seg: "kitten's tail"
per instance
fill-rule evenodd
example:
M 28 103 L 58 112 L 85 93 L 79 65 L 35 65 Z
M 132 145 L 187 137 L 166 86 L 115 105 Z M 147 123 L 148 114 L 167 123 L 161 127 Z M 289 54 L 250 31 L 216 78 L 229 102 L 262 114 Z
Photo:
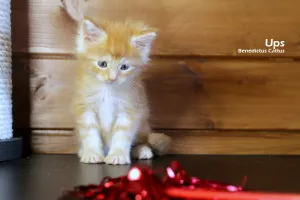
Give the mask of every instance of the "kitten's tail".
M 168 136 L 162 133 L 150 133 L 148 136 L 148 142 L 150 145 L 154 153 L 160 156 L 168 153 L 171 147 L 171 138 Z

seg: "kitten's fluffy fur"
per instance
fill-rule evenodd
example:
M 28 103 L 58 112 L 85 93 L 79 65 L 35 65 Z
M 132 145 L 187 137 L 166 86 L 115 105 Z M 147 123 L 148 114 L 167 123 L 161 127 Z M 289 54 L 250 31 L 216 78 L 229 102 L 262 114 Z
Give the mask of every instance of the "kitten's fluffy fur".
M 85 19 L 80 22 L 78 33 L 77 46 L 78 64 L 76 90 L 74 101 L 74 109 L 76 112 L 76 130 L 80 143 L 80 148 L 78 153 L 81 162 L 88 163 L 127 164 L 131 162 L 130 151 L 134 157 L 141 159 L 149 159 L 153 157 L 152 149 L 158 154 L 164 154 L 170 147 L 170 138 L 162 134 L 156 134 L 152 133 L 148 123 L 149 110 L 147 101 L 147 97 L 140 76 L 149 60 L 149 54 L 151 49 L 151 45 L 156 36 L 155 30 L 139 22 L 130 21 L 122 22 L 95 21 L 90 19 Z M 105 155 L 104 150 L 105 146 L 109 148 L 108 154 Z

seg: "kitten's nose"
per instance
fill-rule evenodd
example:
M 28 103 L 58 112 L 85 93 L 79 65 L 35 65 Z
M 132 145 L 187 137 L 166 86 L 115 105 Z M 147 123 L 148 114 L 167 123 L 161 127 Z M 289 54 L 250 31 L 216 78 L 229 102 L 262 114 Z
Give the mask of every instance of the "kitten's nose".
M 116 81 L 118 79 L 115 77 L 109 77 L 108 79 L 109 83 L 110 81 L 111 83 Z
M 117 75 L 115 71 L 111 70 L 108 72 L 108 76 L 107 79 L 108 77 L 108 82 L 111 82 L 112 83 L 116 81 L 117 79 Z

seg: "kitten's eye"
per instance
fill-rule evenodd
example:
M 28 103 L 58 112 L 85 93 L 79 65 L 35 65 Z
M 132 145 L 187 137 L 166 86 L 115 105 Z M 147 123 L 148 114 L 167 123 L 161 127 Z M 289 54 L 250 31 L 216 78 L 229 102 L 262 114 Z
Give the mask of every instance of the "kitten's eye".
M 129 66 L 124 64 L 122 66 L 121 64 L 120 70 L 125 71 L 129 69 Z
M 99 67 L 103 68 L 107 67 L 107 62 L 105 61 L 98 61 L 97 64 Z

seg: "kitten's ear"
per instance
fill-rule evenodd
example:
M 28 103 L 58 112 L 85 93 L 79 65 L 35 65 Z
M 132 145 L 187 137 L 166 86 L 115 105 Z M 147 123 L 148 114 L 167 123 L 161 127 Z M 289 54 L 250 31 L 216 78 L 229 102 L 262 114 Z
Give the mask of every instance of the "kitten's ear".
M 87 5 L 86 1 L 84 0 L 60 0 L 62 8 L 64 8 L 68 15 L 74 20 L 78 22 L 80 22 L 83 18 L 84 12 L 86 11 Z
M 152 43 L 154 39 L 155 39 L 157 34 L 156 34 L 155 30 L 150 30 L 145 32 L 144 32 L 139 35 L 135 36 L 132 36 L 131 41 L 132 46 L 133 46 L 139 50 L 142 55 L 147 56 L 148 56 L 151 50 Z
M 86 18 L 84 18 L 81 22 L 79 30 L 79 36 L 76 41 L 77 45 L 77 51 L 78 53 L 82 53 L 85 52 L 88 46 L 89 45 L 94 43 L 95 42 L 100 42 L 106 39 L 107 35 L 104 29 L 97 25 L 91 20 Z
M 103 28 L 102 28 L 98 26 L 89 19 L 84 19 L 83 22 L 82 26 L 83 32 L 84 36 L 83 34 L 84 39 L 88 41 L 89 42 L 96 42 L 105 39 L 107 35 Z

